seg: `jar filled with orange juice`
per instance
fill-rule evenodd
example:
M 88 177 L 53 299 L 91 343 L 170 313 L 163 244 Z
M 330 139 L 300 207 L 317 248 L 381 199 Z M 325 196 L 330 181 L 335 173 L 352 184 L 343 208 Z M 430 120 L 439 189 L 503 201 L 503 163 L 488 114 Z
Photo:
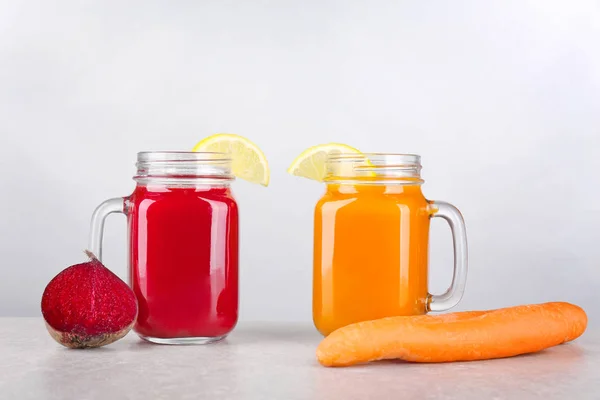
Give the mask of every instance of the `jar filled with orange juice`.
M 314 220 L 314 253 L 313 318 L 316 327 L 324 336 L 348 324 L 391 316 L 418 315 L 433 311 L 443 311 L 455 306 L 460 300 L 465 288 L 467 268 L 467 245 L 464 221 L 458 209 L 448 203 L 427 200 L 421 191 L 420 156 L 407 154 L 338 154 L 330 154 L 326 161 L 326 193 L 316 204 Z M 452 284 L 446 292 L 440 295 L 428 294 L 428 249 L 430 218 L 441 217 L 449 223 L 454 241 L 454 270 Z

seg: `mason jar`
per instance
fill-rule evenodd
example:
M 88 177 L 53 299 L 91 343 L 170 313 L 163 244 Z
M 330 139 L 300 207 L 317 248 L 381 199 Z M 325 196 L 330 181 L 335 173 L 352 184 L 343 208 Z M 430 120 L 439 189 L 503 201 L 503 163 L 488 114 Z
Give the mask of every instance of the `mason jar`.
M 112 213 L 126 214 L 128 225 L 129 281 L 138 301 L 139 313 L 133 329 L 142 338 L 151 342 L 165 344 L 209 343 L 222 339 L 236 326 L 238 314 L 238 207 L 229 186 L 233 178 L 229 155 L 221 153 L 182 152 L 139 152 L 137 158 L 136 187 L 130 196 L 106 200 L 94 212 L 91 225 L 90 248 L 101 260 L 103 227 L 106 216 Z
M 316 328 L 324 335 L 348 324 L 385 317 L 417 315 L 449 309 L 458 303 L 464 291 L 467 272 L 467 241 L 464 221 L 457 208 L 445 202 L 427 200 L 422 192 L 421 165 L 419 155 L 378 153 L 374 154 L 332 154 L 326 161 L 327 174 L 325 180 L 326 192 L 316 205 L 314 219 L 313 318 Z M 451 227 L 454 250 L 454 270 L 452 284 L 446 292 L 440 295 L 433 295 L 428 292 L 428 256 L 430 220 L 437 217 L 445 219 Z

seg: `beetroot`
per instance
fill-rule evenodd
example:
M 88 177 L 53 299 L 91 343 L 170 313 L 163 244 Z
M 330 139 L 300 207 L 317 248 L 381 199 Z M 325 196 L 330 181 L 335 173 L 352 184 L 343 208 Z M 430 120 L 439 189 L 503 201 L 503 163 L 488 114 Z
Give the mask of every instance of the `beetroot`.
M 97 347 L 109 344 L 121 338 L 127 334 L 134 324 L 138 311 L 137 301 L 133 292 L 128 285 L 109 270 L 90 252 L 86 252 L 90 259 L 86 262 L 68 267 L 51 280 L 44 290 L 41 303 L 42 313 L 46 322 L 46 326 L 52 337 L 59 343 L 70 348 L 80 348 Z

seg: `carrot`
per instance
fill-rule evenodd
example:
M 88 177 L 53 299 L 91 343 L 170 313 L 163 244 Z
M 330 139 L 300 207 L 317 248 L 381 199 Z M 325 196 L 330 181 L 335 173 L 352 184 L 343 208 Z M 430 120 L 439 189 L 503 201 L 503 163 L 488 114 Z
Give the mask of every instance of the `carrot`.
M 573 304 L 561 302 L 518 306 L 488 311 L 459 312 L 440 315 L 433 315 L 398 317 L 391 317 L 352 324 L 334 331 L 320 343 L 317 349 L 317 359 L 324 366 L 346 366 L 378 360 L 393 359 L 425 363 L 480 360 L 508 357 L 535 352 L 576 339 L 585 331 L 587 324 L 587 316 L 583 309 Z

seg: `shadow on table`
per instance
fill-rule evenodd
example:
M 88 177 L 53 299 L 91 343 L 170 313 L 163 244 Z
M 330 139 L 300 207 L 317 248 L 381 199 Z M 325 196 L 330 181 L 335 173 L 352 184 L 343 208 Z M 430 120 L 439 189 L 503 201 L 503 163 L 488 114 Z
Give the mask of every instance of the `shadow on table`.
M 245 344 L 266 342 L 271 343 L 281 342 L 292 343 L 313 344 L 316 346 L 323 338 L 315 329 L 308 325 L 299 323 L 295 324 L 286 324 L 284 325 L 273 323 L 264 322 L 266 323 L 254 323 L 250 325 L 242 325 L 234 330 L 227 339 L 230 343 L 241 344 Z
M 547 392 L 548 396 L 564 392 L 566 396 L 572 388 L 585 384 L 592 376 L 586 358 L 586 350 L 574 343 L 559 346 L 537 353 L 502 359 L 481 361 L 432 364 L 420 364 L 389 360 L 345 368 L 324 368 L 318 373 L 313 374 L 313 387 L 316 398 L 336 398 L 351 399 L 368 398 L 375 395 L 382 398 L 394 398 L 400 394 L 402 398 L 426 398 L 463 399 L 475 396 L 482 398 L 529 398 L 534 394 L 540 396 Z

